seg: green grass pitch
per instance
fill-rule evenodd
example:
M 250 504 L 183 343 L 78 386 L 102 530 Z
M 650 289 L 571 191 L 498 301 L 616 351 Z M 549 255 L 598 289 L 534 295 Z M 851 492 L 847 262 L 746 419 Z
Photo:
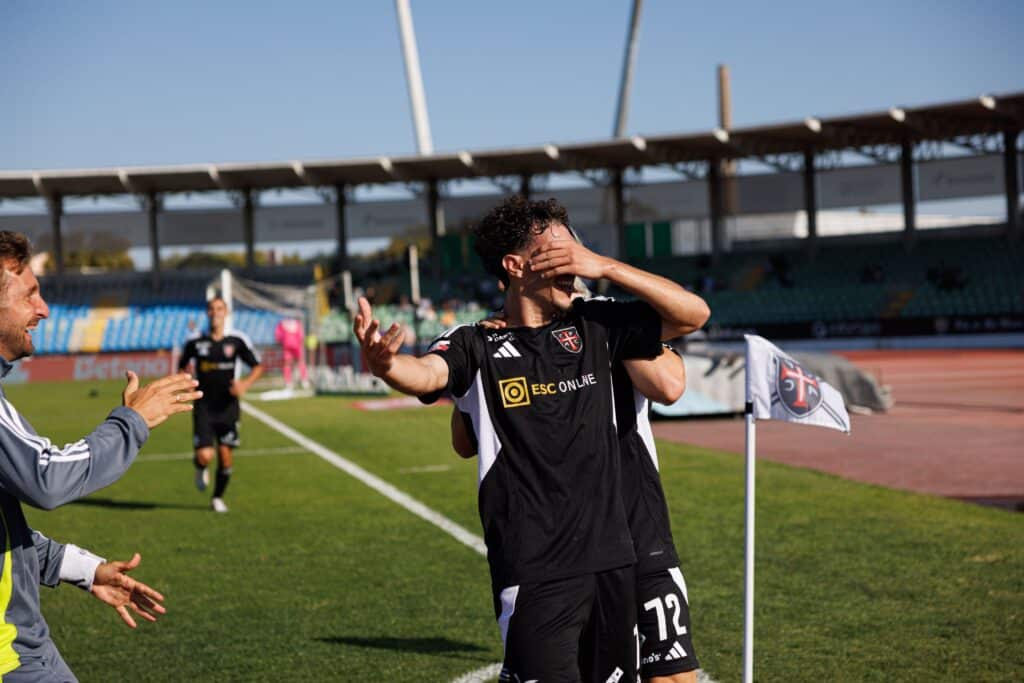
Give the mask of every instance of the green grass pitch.
M 168 615 L 129 631 L 110 609 L 73 587 L 42 589 L 42 607 L 65 658 L 83 681 L 446 681 L 501 660 L 501 646 L 494 621 L 485 558 L 247 415 L 228 497 L 231 513 L 216 516 L 193 486 L 190 451 L 190 420 L 180 416 L 155 431 L 136 463 L 120 483 L 53 512 L 27 510 L 30 523 L 54 538 L 79 544 L 110 558 L 126 559 L 136 550 L 144 556 L 136 575 L 166 594 Z M 1020 515 L 853 483 L 816 473 L 760 462 L 758 469 L 757 583 L 755 673 L 762 681 L 1020 681 L 1024 655 L 1024 524 Z M 742 674 L 743 462 L 738 456 L 661 443 L 661 467 L 690 594 L 696 648 L 704 668 L 718 681 L 738 681 Z M 374 413 L 354 410 L 347 399 L 315 398 L 258 406 L 479 535 L 475 462 L 461 461 L 448 446 L 448 409 L 436 408 Z M 119 400 L 120 383 L 59 383 L 7 387 L 9 398 L 39 431 L 62 443 L 89 432 Z

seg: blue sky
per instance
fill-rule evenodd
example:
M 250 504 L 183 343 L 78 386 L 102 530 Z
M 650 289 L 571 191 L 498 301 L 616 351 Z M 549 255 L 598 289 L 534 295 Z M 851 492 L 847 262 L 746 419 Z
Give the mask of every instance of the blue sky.
M 0 170 L 325 158 L 412 154 L 416 151 L 393 2 L 386 0 L 284 2 L 36 2 L 10 0 L 0 3 Z M 728 63 L 732 71 L 734 123 L 740 126 L 967 98 L 982 94 L 1024 90 L 1024 3 L 1017 1 L 709 2 L 645 1 L 628 133 L 643 134 L 704 130 L 716 125 L 715 64 Z M 584 2 L 411 0 L 436 151 L 448 151 L 598 139 L 611 134 L 630 0 Z

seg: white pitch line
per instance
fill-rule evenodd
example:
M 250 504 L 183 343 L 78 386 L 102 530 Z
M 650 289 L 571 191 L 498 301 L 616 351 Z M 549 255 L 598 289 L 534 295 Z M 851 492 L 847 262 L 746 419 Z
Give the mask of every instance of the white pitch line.
M 422 504 L 395 487 L 320 444 L 312 440 L 266 413 L 243 401 L 242 408 L 256 419 L 360 481 L 412 513 L 433 524 L 483 556 L 487 554 L 486 546 L 482 538 L 478 537 L 456 523 Z M 503 664 L 499 662 L 477 671 L 471 672 L 457 679 L 452 683 L 482 683 L 497 676 L 501 670 Z
M 397 471 L 400 473 L 428 473 L 449 471 L 452 469 L 451 465 L 442 465 L 430 465 L 418 467 L 404 468 Z
M 262 456 L 292 454 L 305 453 L 310 452 L 306 448 L 294 446 L 286 446 L 286 447 L 234 450 L 234 457 L 247 456 Z M 191 460 L 194 456 L 193 450 L 188 452 L 168 453 L 161 453 L 149 455 L 143 453 L 137 458 L 137 462 L 156 461 Z
M 497 663 L 465 674 L 452 681 L 451 683 L 484 683 L 498 677 L 502 668 L 502 663 Z
M 486 556 L 487 550 L 483 539 L 451 520 L 421 503 L 397 488 L 315 441 L 307 437 L 247 402 L 242 402 L 242 408 L 256 419 L 350 475 L 415 515 L 436 526 L 481 555 Z

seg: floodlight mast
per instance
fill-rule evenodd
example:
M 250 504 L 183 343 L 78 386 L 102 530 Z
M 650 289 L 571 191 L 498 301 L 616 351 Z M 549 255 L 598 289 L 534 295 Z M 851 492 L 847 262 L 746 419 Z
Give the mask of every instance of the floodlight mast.
M 613 131 L 613 137 L 620 138 L 624 136 L 628 117 L 629 101 L 633 77 L 633 73 L 635 69 L 637 38 L 639 29 L 639 21 L 642 8 L 642 0 L 633 0 L 630 25 L 627 41 L 619 92 L 617 111 L 615 125 Z
M 414 29 L 408 0 L 395 0 L 396 10 L 398 19 L 410 100 L 419 155 L 428 155 L 433 153 L 433 148 L 423 84 Z

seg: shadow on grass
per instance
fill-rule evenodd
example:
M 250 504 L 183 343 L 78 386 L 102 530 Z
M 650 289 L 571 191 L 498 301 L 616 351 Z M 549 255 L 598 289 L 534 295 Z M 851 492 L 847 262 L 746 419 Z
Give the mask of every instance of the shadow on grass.
M 314 639 L 320 642 L 339 645 L 351 645 L 369 648 L 431 654 L 458 652 L 483 652 L 488 649 L 475 644 L 455 641 L 445 638 L 409 638 L 379 637 L 375 638 L 342 636 L 331 636 Z
M 90 497 L 72 502 L 71 505 L 77 505 L 128 510 L 182 509 L 189 510 L 197 510 L 195 509 L 207 510 L 209 505 L 189 505 L 170 503 L 156 503 L 144 501 L 132 501 Z

